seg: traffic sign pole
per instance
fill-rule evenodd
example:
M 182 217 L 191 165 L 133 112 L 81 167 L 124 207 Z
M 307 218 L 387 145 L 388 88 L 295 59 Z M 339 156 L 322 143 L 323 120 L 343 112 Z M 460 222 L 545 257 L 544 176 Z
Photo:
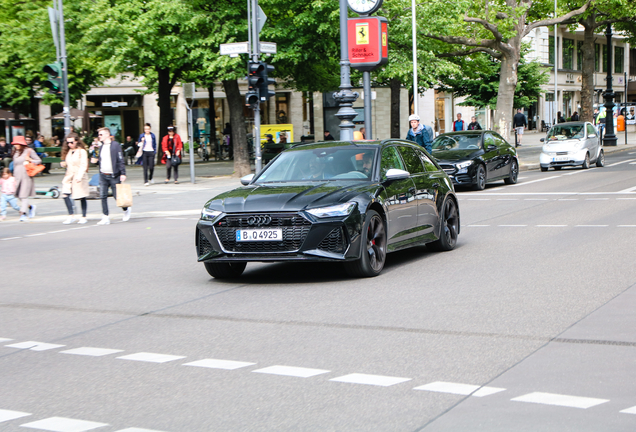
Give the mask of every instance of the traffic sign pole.
M 63 0 L 59 0 L 59 19 L 60 41 L 60 51 L 63 68 L 64 103 L 63 111 L 64 115 L 64 128 L 65 136 L 71 132 L 70 107 L 70 99 L 68 81 L 68 67 L 65 40 L 64 15 L 63 12 Z
M 258 5 L 258 0 L 248 0 L 248 7 L 251 12 L 251 38 L 251 54 L 253 62 L 259 62 L 260 48 L 259 34 L 260 30 L 259 23 L 259 13 L 262 13 Z M 259 93 L 258 103 L 253 105 L 254 120 L 253 139 L 253 143 L 255 155 L 255 171 L 257 175 L 262 169 L 262 158 L 260 142 L 260 95 Z M 263 22 L 264 24 L 264 19 L 261 18 Z

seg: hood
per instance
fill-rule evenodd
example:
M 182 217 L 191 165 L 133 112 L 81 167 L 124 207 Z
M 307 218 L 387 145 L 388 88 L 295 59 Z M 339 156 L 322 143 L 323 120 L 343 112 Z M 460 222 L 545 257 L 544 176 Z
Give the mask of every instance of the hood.
M 578 147 L 582 144 L 582 140 L 576 139 L 569 139 L 567 140 L 563 140 L 557 141 L 559 140 L 549 141 L 544 143 L 543 147 L 545 150 L 556 151 L 565 151 L 572 148 Z
M 302 183 L 284 183 L 256 184 L 241 187 L 217 196 L 206 203 L 206 207 L 230 213 L 241 212 L 299 211 L 308 208 L 328 206 L 346 202 L 363 192 L 370 187 L 370 182 L 350 181 L 326 181 L 322 182 Z
M 440 162 L 446 161 L 453 162 L 472 159 L 484 153 L 484 150 L 466 149 L 460 150 L 433 150 L 432 155 Z

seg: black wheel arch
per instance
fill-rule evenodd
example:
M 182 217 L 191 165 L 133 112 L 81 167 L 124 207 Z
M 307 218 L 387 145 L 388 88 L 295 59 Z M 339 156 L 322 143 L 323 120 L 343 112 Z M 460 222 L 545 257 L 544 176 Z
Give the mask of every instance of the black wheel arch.
M 441 200 L 438 200 L 439 204 L 437 209 L 438 211 L 439 219 L 441 222 L 443 208 L 447 200 L 452 200 L 455 204 L 457 211 L 458 222 L 457 233 L 459 236 L 461 229 L 461 216 L 457 197 L 454 193 L 449 191 Z M 437 233 L 438 238 L 443 234 L 441 233 L 442 225 L 443 224 L 439 223 Z

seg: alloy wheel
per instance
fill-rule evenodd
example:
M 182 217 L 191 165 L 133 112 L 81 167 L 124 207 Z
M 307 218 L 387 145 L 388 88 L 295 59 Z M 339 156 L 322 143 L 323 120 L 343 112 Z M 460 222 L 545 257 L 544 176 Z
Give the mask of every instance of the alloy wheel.
M 378 215 L 374 215 L 369 223 L 367 233 L 367 250 L 369 258 L 369 263 L 373 270 L 377 272 L 383 268 L 386 255 L 386 240 L 384 224 L 380 216 Z

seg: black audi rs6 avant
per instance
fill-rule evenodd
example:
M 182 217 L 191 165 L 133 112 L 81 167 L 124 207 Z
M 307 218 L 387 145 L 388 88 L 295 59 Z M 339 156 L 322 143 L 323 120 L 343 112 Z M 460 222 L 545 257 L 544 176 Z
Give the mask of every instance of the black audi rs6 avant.
M 448 251 L 455 247 L 460 229 L 459 207 L 452 183 L 448 176 L 423 149 L 407 141 L 386 140 L 380 141 L 332 142 L 299 145 L 282 152 L 257 175 L 250 175 L 240 179 L 243 186 L 212 198 L 205 205 L 196 229 L 196 249 L 199 262 L 203 262 L 208 273 L 215 278 L 229 278 L 241 276 L 248 262 L 313 261 L 342 262 L 350 275 L 357 277 L 377 276 L 383 269 L 387 253 L 413 246 L 427 244 L 437 250 Z

